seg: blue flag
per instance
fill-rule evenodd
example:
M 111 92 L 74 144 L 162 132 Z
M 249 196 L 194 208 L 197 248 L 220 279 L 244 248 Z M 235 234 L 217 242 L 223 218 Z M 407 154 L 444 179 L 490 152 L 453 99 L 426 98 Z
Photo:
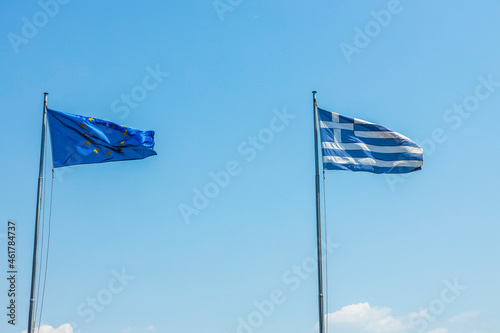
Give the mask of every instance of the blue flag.
M 157 154 L 154 150 L 154 131 L 141 131 L 99 119 L 65 113 L 53 110 L 47 109 L 51 139 L 54 168 L 80 164 L 101 163 L 106 162 L 141 159 Z
M 423 149 L 409 138 L 382 126 L 357 119 L 344 116 L 318 108 L 321 133 L 322 152 L 324 169 L 333 170 L 340 170 L 363 171 L 377 173 L 407 173 L 420 170 L 423 164 Z

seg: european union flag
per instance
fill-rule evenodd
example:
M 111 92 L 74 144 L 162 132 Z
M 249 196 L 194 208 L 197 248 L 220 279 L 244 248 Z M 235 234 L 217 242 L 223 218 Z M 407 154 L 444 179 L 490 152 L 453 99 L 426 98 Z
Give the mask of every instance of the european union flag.
M 154 150 L 154 131 L 141 131 L 107 121 L 79 115 L 75 115 L 47 109 L 52 146 L 53 162 L 54 168 L 80 164 L 101 163 L 106 162 L 141 159 L 157 154 Z

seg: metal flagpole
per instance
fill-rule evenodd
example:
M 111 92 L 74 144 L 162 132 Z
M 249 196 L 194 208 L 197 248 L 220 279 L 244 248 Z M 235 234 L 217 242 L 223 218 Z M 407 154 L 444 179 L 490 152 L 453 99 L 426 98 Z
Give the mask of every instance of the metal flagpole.
M 35 228 L 34 237 L 33 257 L 32 272 L 31 283 L 30 304 L 29 308 L 28 329 L 27 333 L 33 333 L 34 329 L 34 319 L 33 321 L 35 302 L 36 276 L 37 257 L 38 239 L 39 224 L 40 220 L 43 178 L 44 161 L 45 143 L 46 116 L 47 110 L 47 99 L 48 93 L 44 93 L 44 103 L 43 108 L 42 129 L 41 141 L 40 158 L 39 173 L 38 182 L 38 188 L 36 210 Z
M 316 91 L 313 91 L 314 126 L 315 167 L 316 200 L 316 211 L 317 233 L 317 254 L 318 276 L 318 289 L 319 293 L 318 297 L 319 307 L 319 333 L 325 333 L 324 318 L 323 284 L 322 259 L 321 230 L 320 199 L 320 186 L 319 173 L 318 150 L 318 125 L 317 114 Z

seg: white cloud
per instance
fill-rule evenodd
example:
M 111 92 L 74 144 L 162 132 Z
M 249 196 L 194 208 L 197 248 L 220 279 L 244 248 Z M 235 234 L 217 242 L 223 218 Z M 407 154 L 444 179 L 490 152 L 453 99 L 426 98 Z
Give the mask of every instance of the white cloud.
M 449 319 L 449 322 L 454 323 L 463 323 L 474 317 L 478 316 L 480 312 L 481 311 L 468 311 L 463 313 L 462 313 L 453 317 Z
M 49 325 L 41 325 L 39 329 L 35 329 L 35 333 L 73 333 L 73 329 L 69 323 L 67 323 L 62 325 L 57 328 L 55 328 Z M 24 330 L 23 333 L 27 333 L 27 330 Z
M 365 332 L 382 333 L 388 332 L 395 333 L 399 333 L 407 330 L 411 327 L 404 323 L 402 319 L 398 319 L 391 316 L 391 309 L 384 307 L 373 307 L 368 303 L 360 303 L 358 304 L 348 305 L 337 311 L 328 315 L 328 322 L 331 326 L 348 331 L 360 330 Z
M 427 332 L 430 333 L 447 333 L 449 332 L 448 329 L 444 328 L 440 328 Z
M 386 307 L 371 306 L 368 302 L 343 306 L 341 309 L 326 316 L 330 328 L 336 332 L 341 333 L 350 333 L 354 332 L 369 333 L 449 333 L 451 329 L 452 333 L 468 333 L 472 331 L 470 327 L 468 329 L 461 325 L 468 320 L 478 315 L 481 311 L 468 311 L 455 316 L 447 320 L 444 318 L 437 318 L 430 315 L 426 309 L 394 317 L 390 308 Z M 455 327 L 458 323 L 461 326 Z
M 154 325 L 153 327 L 152 325 L 147 327 L 144 329 L 147 331 L 155 331 Z

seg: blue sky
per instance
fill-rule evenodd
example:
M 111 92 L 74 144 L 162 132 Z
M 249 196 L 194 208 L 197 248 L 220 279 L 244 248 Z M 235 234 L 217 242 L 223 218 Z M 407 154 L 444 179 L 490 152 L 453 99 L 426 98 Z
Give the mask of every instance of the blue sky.
M 0 279 L 1 332 L 20 333 L 26 330 L 40 140 L 43 92 L 48 91 L 49 108 L 107 120 L 144 130 L 155 130 L 157 156 L 142 160 L 60 168 L 55 173 L 49 262 L 42 321 L 44 333 L 165 332 L 261 333 L 274 332 L 316 332 L 317 314 L 316 273 L 312 264 L 315 252 L 314 156 L 311 90 L 317 90 L 320 108 L 384 125 L 420 143 L 425 150 L 423 170 L 403 177 L 337 171 L 325 173 L 326 224 L 330 248 L 328 259 L 328 318 L 331 332 L 492 333 L 500 331 L 498 296 L 499 217 L 497 125 L 500 120 L 499 4 L 494 2 L 407 0 L 351 2 L 315 1 L 311 2 L 227 0 L 186 2 L 138 1 L 115 4 L 92 1 L 2 2 L 1 6 L 0 80 L 2 152 L 0 204 L 2 276 L 7 276 L 6 229 L 9 218 L 17 223 L 17 325 L 6 323 L 7 279 Z M 208 190 L 211 197 L 203 201 L 196 193 Z M 187 206 L 197 213 L 182 215 Z

